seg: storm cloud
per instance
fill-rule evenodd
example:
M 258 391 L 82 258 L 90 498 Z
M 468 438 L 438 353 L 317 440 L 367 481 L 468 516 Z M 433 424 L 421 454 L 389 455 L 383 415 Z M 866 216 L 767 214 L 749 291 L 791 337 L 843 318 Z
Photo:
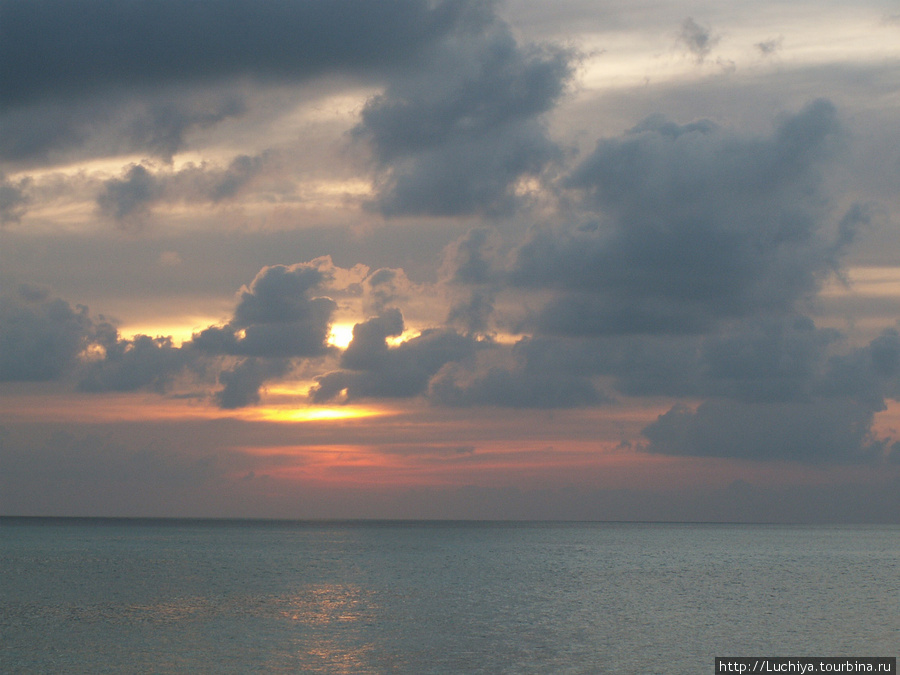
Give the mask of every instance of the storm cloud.
M 895 329 L 888 329 L 866 346 L 822 359 L 824 344 L 835 338 L 805 325 L 791 335 L 782 333 L 740 337 L 742 345 L 714 343 L 705 358 L 713 368 L 711 378 L 733 396 L 712 398 L 694 409 L 678 404 L 643 431 L 650 442 L 649 451 L 667 454 L 824 462 L 892 461 L 897 458 L 896 448 L 871 430 L 875 414 L 886 409 L 886 398 L 897 399 L 900 370 L 900 337 Z
M 369 100 L 362 112 L 362 120 L 355 133 L 371 142 L 375 158 L 383 173 L 375 206 L 387 215 L 454 215 L 479 213 L 496 214 L 510 211 L 516 204 L 515 183 L 523 176 L 539 176 L 545 167 L 562 156 L 562 152 L 550 138 L 541 117 L 557 104 L 571 76 L 573 56 L 562 50 L 519 46 L 506 25 L 492 17 L 441 45 L 424 67 L 391 80 L 384 93 Z
M 374 4 L 361 0 L 276 0 L 259 4 L 233 0 L 214 2 L 185 2 L 181 0 L 140 0 L 124 3 L 113 0 L 38 0 L 4 0 L 0 5 L 0 22 L 3 38 L 0 42 L 0 59 L 6 64 L 0 79 L 0 108 L 10 108 L 64 93 L 74 98 L 111 89 L 216 80 L 242 76 L 297 81 L 335 70 L 374 70 L 389 63 L 410 62 L 437 38 L 454 28 L 476 3 L 456 1 L 431 4 L 414 0 L 391 0 Z
M 74 308 L 62 299 L 50 297 L 48 290 L 30 286 L 22 286 L 16 296 L 0 296 L 0 381 L 42 381 L 58 379 L 72 369 L 77 362 L 77 357 L 88 344 L 94 328 L 86 307 L 80 306 Z
M 510 278 L 521 287 L 552 289 L 555 297 L 533 318 L 536 330 L 549 334 L 580 335 L 705 332 L 719 321 L 757 314 L 790 314 L 816 293 L 823 279 L 835 269 L 850 232 L 828 233 L 835 224 L 821 180 L 821 172 L 841 134 L 834 105 L 820 99 L 781 123 L 769 138 L 743 137 L 707 121 L 681 125 L 652 117 L 621 138 L 600 140 L 595 150 L 564 182 L 581 196 L 594 216 L 585 226 L 558 230 L 537 230 L 517 251 Z M 845 231 L 853 227 L 853 220 L 844 220 Z
M 432 377 L 446 364 L 472 357 L 481 346 L 475 338 L 446 329 L 430 329 L 396 346 L 390 346 L 387 342 L 388 337 L 400 335 L 403 331 L 403 320 L 399 310 L 394 309 L 354 326 L 352 340 L 342 355 L 341 363 L 342 369 L 325 374 L 317 378 L 317 385 L 310 390 L 311 399 L 317 403 L 336 399 L 343 395 L 348 402 L 368 398 L 406 398 L 425 394 Z
M 237 303 L 232 320 L 224 326 L 211 326 L 193 337 L 192 345 L 200 350 L 212 354 L 281 358 L 318 356 L 326 352 L 331 317 L 337 304 L 331 298 L 312 295 L 327 279 L 327 272 L 314 262 L 289 266 L 279 265 L 268 267 L 260 271 L 249 287 L 245 286 L 238 294 Z

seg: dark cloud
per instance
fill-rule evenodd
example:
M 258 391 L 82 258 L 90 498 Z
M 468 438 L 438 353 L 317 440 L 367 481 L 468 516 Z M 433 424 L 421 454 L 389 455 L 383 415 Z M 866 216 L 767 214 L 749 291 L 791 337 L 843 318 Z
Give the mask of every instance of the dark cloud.
M 17 297 L 0 297 L 0 381 L 35 381 L 58 380 L 70 374 L 83 392 L 151 390 L 161 394 L 172 392 L 176 379 L 185 374 L 194 385 L 213 378 L 217 369 L 222 389 L 215 397 L 218 404 L 228 409 L 259 402 L 259 390 L 266 380 L 284 375 L 292 365 L 291 359 L 323 356 L 330 350 L 327 345 L 331 316 L 337 304 L 332 299 L 315 295 L 330 279 L 334 267 L 329 258 L 307 263 L 263 268 L 250 285 L 239 292 L 233 318 L 224 326 L 210 326 L 179 347 L 168 337 L 135 336 L 132 340 L 122 338 L 115 327 L 103 317 L 91 318 L 86 307 L 72 308 L 69 303 L 54 297 L 44 288 L 23 285 Z M 235 366 L 233 357 L 244 357 Z
M 162 193 L 162 186 L 153 174 L 143 165 L 132 165 L 122 179 L 112 179 L 106 182 L 101 193 L 97 199 L 97 204 L 101 213 L 118 221 L 134 220 L 146 216 L 149 211 L 149 205 L 158 200 Z
M 74 308 L 62 299 L 49 297 L 46 291 L 30 286 L 24 286 L 17 297 L 0 296 L 0 381 L 44 381 L 58 379 L 71 370 L 78 362 L 78 356 L 89 343 L 94 327 L 86 307 L 80 306 Z
M 696 59 L 698 63 L 703 62 L 720 40 L 720 36 L 713 34 L 710 27 L 699 24 L 692 18 L 689 17 L 683 21 L 678 37 L 686 48 Z
M 816 461 L 877 461 L 896 456 L 896 449 L 872 433 L 874 414 L 885 409 L 885 398 L 897 398 L 900 393 L 900 334 L 894 329 L 887 330 L 865 347 L 823 359 L 823 347 L 835 337 L 828 332 L 797 324 L 789 334 L 769 326 L 766 332 L 734 337 L 740 344 L 714 343 L 704 357 L 713 372 L 706 374 L 714 384 L 728 384 L 719 390 L 732 398 L 715 398 L 701 404 L 695 411 L 678 404 L 643 431 L 650 442 L 649 450 L 666 454 Z
M 364 108 L 356 134 L 370 141 L 376 160 L 384 173 L 376 206 L 385 213 L 450 215 L 506 212 L 515 204 L 515 182 L 522 176 L 539 174 L 548 163 L 560 157 L 560 151 L 548 136 L 540 117 L 557 103 L 571 74 L 571 55 L 563 51 L 519 46 L 506 25 L 486 13 L 441 44 L 415 71 L 405 71 L 390 80 L 384 93 L 371 99 Z
M 566 186 L 584 195 L 586 207 L 597 212 L 591 227 L 536 231 L 516 252 L 510 279 L 516 286 L 555 290 L 555 296 L 533 320 L 539 332 L 578 335 L 706 332 L 719 321 L 761 314 L 790 314 L 816 293 L 822 279 L 834 269 L 858 219 L 846 218 L 837 237 L 829 237 L 830 214 L 820 172 L 841 132 L 833 105 L 818 100 L 782 122 L 770 138 L 745 138 L 705 121 L 682 126 L 657 118 L 649 119 L 622 138 L 599 141 L 596 150 L 566 179 Z
M 142 334 L 130 340 L 120 338 L 117 329 L 102 317 L 94 320 L 85 306 L 72 307 L 68 302 L 51 296 L 49 290 L 33 286 L 22 286 L 17 298 L 0 297 L 0 381 L 50 381 L 73 377 L 81 390 L 93 392 L 150 389 L 161 393 L 166 391 L 172 379 L 195 359 L 189 351 L 174 346 L 170 338 L 151 338 Z
M 473 228 L 451 245 L 446 248 L 444 255 L 443 268 L 444 276 L 450 281 L 468 284 L 485 284 L 495 281 L 500 271 L 497 267 L 496 252 L 498 245 L 497 237 L 492 231 L 486 228 Z
M 499 245 L 499 239 L 494 232 L 486 228 L 476 228 L 469 231 L 445 249 L 441 271 L 442 277 L 452 284 L 459 285 L 465 295 L 455 299 L 448 313 L 447 324 L 456 325 L 471 333 L 486 333 L 489 329 L 489 319 L 494 310 L 495 296 L 494 289 L 503 272 L 498 260 L 497 249 Z
M 147 219 L 154 205 L 184 203 L 217 203 L 234 197 L 263 170 L 273 153 L 265 152 L 257 156 L 239 155 L 224 169 L 204 164 L 200 165 L 190 164 L 177 171 L 154 167 L 149 164 L 134 164 L 128 167 L 121 178 L 115 178 L 104 181 L 96 200 L 99 213 L 124 225 L 139 226 Z
M 780 403 L 744 403 L 726 400 L 707 401 L 694 410 L 678 405 L 643 430 L 644 435 L 650 440 L 649 452 L 677 455 L 728 457 L 751 459 L 775 459 L 811 462 L 874 460 L 884 456 L 885 444 L 872 438 L 869 432 L 873 418 L 873 410 L 862 402 L 844 398 L 829 398 L 802 402 Z
M 248 183 L 255 177 L 265 164 L 266 154 L 258 156 L 241 155 L 235 158 L 221 174 L 215 176 L 213 183 L 208 192 L 211 201 L 216 202 L 233 197 Z
M 238 301 L 232 320 L 224 326 L 212 326 L 194 336 L 192 344 L 201 351 L 211 354 L 281 358 L 319 356 L 326 352 L 331 319 L 337 304 L 331 298 L 312 295 L 328 278 L 324 260 L 323 264 L 305 263 L 289 266 L 277 265 L 262 269 L 248 288 L 244 287 L 238 295 Z
M 210 127 L 225 119 L 242 114 L 246 107 L 243 101 L 236 98 L 231 98 L 212 106 L 191 105 L 173 101 L 155 102 L 149 105 L 143 115 L 133 117 L 126 128 L 125 147 L 138 149 L 142 149 L 170 163 L 173 156 L 184 147 L 186 134 L 191 130 Z
M 835 330 L 817 329 L 811 319 L 803 317 L 783 319 L 755 319 L 736 323 L 727 330 L 704 339 L 701 346 L 698 365 L 702 379 L 701 384 L 703 394 L 724 395 L 738 400 L 768 402 L 808 400 L 814 392 L 816 382 L 825 366 L 829 347 L 842 337 Z
M 144 153 L 169 163 L 174 154 L 183 149 L 191 132 L 209 127 L 223 120 L 243 114 L 247 107 L 242 96 L 227 92 L 172 91 L 166 94 L 130 91 L 115 95 L 111 93 L 90 99 L 70 101 L 48 100 L 4 111 L 0 108 L 0 121 L 6 133 L 0 136 L 0 159 L 27 164 L 55 161 L 66 161 L 72 153 L 85 151 L 95 156 L 107 156 L 119 153 Z
M 895 328 L 885 330 L 865 347 L 846 354 L 836 355 L 829 360 L 827 370 L 817 390 L 821 394 L 831 396 L 850 396 L 864 403 L 875 412 L 885 410 L 885 398 L 900 400 L 900 335 Z
M 267 380 L 284 375 L 289 369 L 289 359 L 267 359 L 247 358 L 231 370 L 223 371 L 219 374 L 219 383 L 224 386 L 215 396 L 216 403 L 222 409 L 234 409 L 249 406 L 259 403 L 261 399 L 259 391 Z
M 470 292 L 467 297 L 452 304 L 447 317 L 447 324 L 461 326 L 467 333 L 488 333 L 490 328 L 490 318 L 495 309 L 494 296 L 490 291 L 477 289 Z
M 559 151 L 546 136 L 546 131 L 538 123 L 526 123 L 479 138 L 468 138 L 436 147 L 429 147 L 386 164 L 387 176 L 379 185 L 380 196 L 375 205 L 384 215 L 432 215 L 445 216 L 478 214 L 499 215 L 513 211 L 519 201 L 515 194 L 515 182 L 522 176 L 539 174 L 548 163 L 560 157 Z
M 491 361 L 480 364 L 453 364 L 441 370 L 431 383 L 428 398 L 433 402 L 445 405 L 464 407 L 484 405 L 513 408 L 566 408 L 587 406 L 604 402 L 608 399 L 599 392 L 589 376 L 572 370 L 570 361 L 560 368 L 541 367 L 546 365 L 528 358 L 527 350 L 520 347 L 526 340 L 513 350 L 511 365 L 502 365 L 503 359 L 498 359 L 499 365 Z
M 401 313 L 397 308 L 386 309 L 382 315 L 371 319 L 363 323 L 359 323 L 354 326 L 351 341 L 341 358 L 341 365 L 345 368 L 352 370 L 375 370 L 388 358 L 390 349 L 386 341 L 387 337 L 397 337 L 403 334 L 404 328 L 404 321 Z
M 404 287 L 408 282 L 405 277 L 403 270 L 397 269 L 380 268 L 369 275 L 364 282 L 366 296 L 371 310 L 378 314 L 383 314 L 399 299 L 406 296 Z
M 402 334 L 403 322 L 399 311 L 393 310 L 355 326 L 353 332 L 353 339 L 344 353 L 341 362 L 342 370 L 331 372 L 317 378 L 317 385 L 310 390 L 312 401 L 319 403 L 335 399 L 345 393 L 347 401 L 373 397 L 411 397 L 424 394 L 432 377 L 446 364 L 472 357 L 480 347 L 478 341 L 450 330 L 434 329 L 424 331 L 418 336 L 395 346 L 388 345 L 386 338 Z
M 141 334 L 129 340 L 121 340 L 114 329 L 107 325 L 107 331 L 101 331 L 97 343 L 104 348 L 103 358 L 85 363 L 80 370 L 78 388 L 87 392 L 151 390 L 161 394 L 167 391 L 174 377 L 193 361 L 195 355 L 187 349 L 176 347 L 168 336 L 153 338 Z
M 4 0 L 0 5 L 0 60 L 5 64 L 0 77 L 0 108 L 7 108 L 49 96 L 78 97 L 106 89 L 215 80 L 239 76 L 296 81 L 334 70 L 373 70 L 386 64 L 410 62 L 423 49 L 478 9 L 478 5 L 460 0 L 432 3 L 409 0 L 390 0 L 373 4 L 364 0 L 275 0 L 254 4 L 239 0 L 204 1 L 168 0 L 139 0 L 124 3 L 113 0 Z
M 0 60 L 5 66 L 0 74 L 0 158 L 27 164 L 37 161 L 65 160 L 73 151 L 95 156 L 140 152 L 167 161 L 185 146 L 189 133 L 244 114 L 248 108 L 247 86 L 307 82 L 318 77 L 344 74 L 381 83 L 392 72 L 424 62 L 452 36 L 468 34 L 495 20 L 491 5 L 475 0 L 390 0 L 373 4 L 363 0 L 274 0 L 260 4 L 238 0 L 138 0 L 122 3 L 111 0 L 1 0 L 0 5 Z

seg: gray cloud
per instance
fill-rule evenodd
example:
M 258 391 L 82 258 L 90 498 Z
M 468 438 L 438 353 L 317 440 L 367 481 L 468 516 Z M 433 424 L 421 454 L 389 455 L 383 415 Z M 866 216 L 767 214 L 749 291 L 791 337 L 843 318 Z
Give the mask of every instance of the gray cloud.
M 769 402 L 807 400 L 813 393 L 816 381 L 825 366 L 829 347 L 842 337 L 835 330 L 817 329 L 811 319 L 803 317 L 782 319 L 752 319 L 729 326 L 727 330 L 707 337 L 702 342 L 697 365 L 702 378 L 700 384 L 703 394 L 721 395 L 740 400 Z
M 107 89 L 180 82 L 208 81 L 237 76 L 299 80 L 333 70 L 371 70 L 389 63 L 408 62 L 435 39 L 453 28 L 472 8 L 473 3 L 458 1 L 433 4 L 414 0 L 394 0 L 372 4 L 363 0 L 310 0 L 302 3 L 280 0 L 260 4 L 231 0 L 220 2 L 187 2 L 183 0 L 164 0 L 121 3 L 114 0 L 43 0 L 37 3 L 20 0 L 4 0 L 0 6 L 0 59 L 6 66 L 0 79 L 0 107 L 11 107 L 52 95 L 77 97 Z
M 496 236 L 488 228 L 473 228 L 444 250 L 443 273 L 450 281 L 468 284 L 484 284 L 496 281 L 497 277 L 501 270 L 497 269 L 496 250 L 498 244 Z
M 162 193 L 162 187 L 157 179 L 144 165 L 132 165 L 122 179 L 111 179 L 105 183 L 102 191 L 97 200 L 97 205 L 101 213 L 118 221 L 131 220 L 145 216 L 149 211 L 149 205 L 158 200 Z
M 188 133 L 246 113 L 248 86 L 308 82 L 317 77 L 342 74 L 382 82 L 388 72 L 423 62 L 446 38 L 494 20 L 490 6 L 473 0 L 390 0 L 373 5 L 363 0 L 276 0 L 259 4 L 235 0 L 219 2 L 171 0 L 119 3 L 112 0 L 43 0 L 37 4 L 20 0 L 0 1 L 0 59 L 6 66 L 0 74 L 0 122 L 6 132 L 0 138 L 0 158 L 25 164 L 64 159 L 74 152 L 95 156 L 137 151 L 168 161 L 185 146 Z
M 566 179 L 566 186 L 584 194 L 586 207 L 597 212 L 590 227 L 537 231 L 517 251 L 510 279 L 517 286 L 555 290 L 554 298 L 533 320 L 539 332 L 578 335 L 705 332 L 718 321 L 760 314 L 790 314 L 816 293 L 822 278 L 835 269 L 857 219 L 847 217 L 838 236 L 829 238 L 830 215 L 820 173 L 840 133 L 836 113 L 830 102 L 817 101 L 782 122 L 770 138 L 744 138 L 704 121 L 681 126 L 654 117 L 620 139 L 600 140 L 595 151 Z
M 789 403 L 743 403 L 725 400 L 706 401 L 694 411 L 678 405 L 642 431 L 650 441 L 648 451 L 676 455 L 730 457 L 752 459 L 775 459 L 819 462 L 876 460 L 884 456 L 885 444 L 869 436 L 874 412 L 867 406 L 852 399 L 831 398 Z
M 0 107 L 0 121 L 6 133 L 0 136 L 0 159 L 27 164 L 68 160 L 73 153 L 85 153 L 95 156 L 107 156 L 119 153 L 145 153 L 169 163 L 175 153 L 185 148 L 189 134 L 194 131 L 210 127 L 226 119 L 241 115 L 247 107 L 242 95 L 230 92 L 173 90 L 166 92 L 146 92 L 129 89 L 122 92 L 107 92 L 92 98 L 75 100 L 53 99 L 4 110 Z
M 327 273 L 316 263 L 303 263 L 290 266 L 277 265 L 262 269 L 248 288 L 244 287 L 240 292 L 232 320 L 225 327 L 211 326 L 193 337 L 192 344 L 201 351 L 212 354 L 281 358 L 318 356 L 326 353 L 331 317 L 336 307 L 335 301 L 327 297 L 316 297 L 312 295 L 327 279 Z
M 587 406 L 604 402 L 608 399 L 598 391 L 588 375 L 574 371 L 571 367 L 547 368 L 519 352 L 523 351 L 518 344 L 513 351 L 513 363 L 509 365 L 496 364 L 490 362 L 474 368 L 469 364 L 453 364 L 441 370 L 431 383 L 428 396 L 432 402 L 457 407 L 481 406 L 485 405 L 512 408 L 566 408 Z M 570 361 L 564 366 L 572 366 Z
M 289 369 L 289 359 L 269 359 L 247 358 L 231 370 L 222 371 L 219 376 L 219 382 L 223 387 L 215 396 L 216 403 L 222 409 L 234 409 L 248 406 L 259 403 L 261 399 L 259 391 L 267 380 L 284 375 Z
M 865 347 L 846 354 L 836 355 L 828 361 L 828 368 L 817 389 L 818 393 L 828 396 L 850 396 L 862 402 L 877 413 L 885 409 L 884 398 L 900 399 L 900 334 L 896 329 L 890 328 L 885 330 Z
M 447 324 L 461 326 L 467 333 L 485 333 L 489 332 L 490 325 L 489 321 L 495 307 L 494 302 L 494 296 L 490 291 L 477 289 L 470 292 L 464 299 L 456 301 L 451 307 L 448 313 Z
M 234 408 L 259 402 L 259 390 L 265 381 L 286 374 L 293 358 L 311 358 L 328 354 L 327 339 L 335 303 L 332 299 L 313 295 L 330 279 L 331 259 L 322 259 L 311 263 L 263 268 L 250 285 L 239 292 L 233 318 L 225 325 L 208 327 L 179 347 L 170 338 L 141 335 L 125 340 L 105 317 L 91 318 L 86 307 L 73 308 L 65 301 L 51 297 L 47 289 L 23 285 L 17 297 L 0 297 L 0 381 L 47 381 L 73 376 L 80 390 L 88 392 L 151 390 L 160 393 L 170 392 L 176 379 L 183 373 L 199 383 L 224 367 L 218 378 L 223 388 L 214 398 L 221 407 Z M 246 357 L 233 366 L 234 357 Z
M 400 299 L 406 297 L 407 293 L 405 286 L 409 284 L 402 269 L 395 269 L 381 268 L 371 273 L 365 280 L 363 285 L 368 307 L 365 308 L 377 314 L 385 314 Z
M 441 271 L 442 277 L 453 285 L 457 285 L 466 294 L 462 297 L 455 299 L 448 313 L 447 324 L 460 326 L 469 333 L 483 333 L 488 331 L 490 317 L 494 310 L 495 296 L 494 289 L 503 272 L 500 266 L 496 250 L 499 244 L 499 239 L 494 232 L 486 228 L 473 228 L 445 249 Z
M 418 336 L 393 347 L 387 344 L 387 337 L 401 334 L 403 329 L 402 317 L 398 310 L 389 310 L 383 315 L 356 325 L 353 331 L 353 339 L 344 353 L 341 362 L 342 370 L 331 372 L 317 378 L 317 385 L 309 392 L 313 401 L 318 403 L 336 399 L 345 391 L 347 400 L 375 397 L 403 398 L 424 394 L 432 377 L 446 364 L 473 356 L 481 345 L 474 338 L 461 335 L 451 330 L 433 329 L 424 331 Z
M 688 51 L 695 57 L 698 63 L 703 62 L 713 49 L 719 42 L 721 38 L 713 33 L 710 27 L 699 24 L 693 18 L 689 17 L 683 21 L 679 34 L 679 41 L 683 43 Z
M 12 297 L 0 296 L 0 381 L 42 381 L 59 379 L 76 365 L 78 355 L 88 344 L 94 328 L 86 307 L 80 306 L 73 308 L 64 300 L 49 297 L 47 292 L 35 287 L 27 286 L 21 288 L 18 295 Z
M 779 35 L 779 37 L 766 40 L 754 44 L 754 47 L 759 51 L 762 56 L 770 56 L 781 50 L 783 43 L 783 37 Z
M 167 391 L 174 377 L 193 361 L 195 355 L 188 350 L 174 346 L 171 338 L 153 338 L 141 334 L 128 341 L 120 339 L 115 329 L 107 324 L 106 335 L 100 335 L 97 343 L 104 347 L 103 358 L 83 365 L 80 369 L 78 387 L 83 391 L 93 392 L 114 391 L 132 391 L 146 388 L 161 394 Z
M 792 336 L 782 332 L 740 336 L 741 345 L 718 342 L 709 351 L 706 359 L 714 371 L 709 377 L 732 385 L 723 391 L 733 397 L 709 399 L 694 410 L 678 404 L 643 431 L 650 442 L 649 451 L 668 454 L 815 461 L 880 461 L 898 458 L 896 446 L 874 436 L 871 430 L 874 414 L 885 409 L 885 398 L 896 398 L 900 392 L 900 333 L 890 328 L 865 347 L 824 359 L 822 346 L 834 337 L 806 326 L 796 326 Z
M 506 212 L 515 205 L 514 184 L 523 175 L 539 175 L 546 165 L 562 156 L 539 119 L 557 103 L 570 76 L 572 55 L 562 51 L 519 46 L 506 25 L 487 13 L 442 44 L 415 72 L 405 71 L 390 80 L 385 93 L 370 100 L 362 111 L 362 120 L 355 133 L 371 142 L 375 158 L 384 173 L 376 206 L 386 214 L 425 214 L 448 215 Z
M 241 155 L 232 160 L 226 168 L 191 164 L 177 171 L 171 171 L 165 168 L 159 169 L 147 164 L 132 164 L 121 177 L 104 180 L 96 199 L 97 206 L 100 213 L 122 225 L 139 226 L 145 222 L 155 205 L 185 203 L 216 203 L 233 198 L 264 169 L 271 156 L 271 151 L 254 156 Z

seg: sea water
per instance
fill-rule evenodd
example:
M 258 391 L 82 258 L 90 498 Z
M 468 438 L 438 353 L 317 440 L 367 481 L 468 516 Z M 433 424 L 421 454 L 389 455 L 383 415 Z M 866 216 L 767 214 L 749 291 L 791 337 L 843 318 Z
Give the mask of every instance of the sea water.
M 896 656 L 900 639 L 900 527 L 557 523 L 385 522 L 307 522 L 0 518 L 0 673 L 619 673 L 712 674 L 714 656 Z

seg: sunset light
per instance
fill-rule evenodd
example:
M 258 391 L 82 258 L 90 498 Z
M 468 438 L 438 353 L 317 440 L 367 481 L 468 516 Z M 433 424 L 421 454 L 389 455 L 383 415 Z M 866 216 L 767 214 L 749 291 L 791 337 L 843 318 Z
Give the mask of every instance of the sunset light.
M 897 140 L 900 14 L 887 2 L 637 3 L 452 0 L 254 2 L 69 0 L 0 1 L 0 514 L 378 517 L 897 522 L 896 481 L 900 479 L 900 263 Z

